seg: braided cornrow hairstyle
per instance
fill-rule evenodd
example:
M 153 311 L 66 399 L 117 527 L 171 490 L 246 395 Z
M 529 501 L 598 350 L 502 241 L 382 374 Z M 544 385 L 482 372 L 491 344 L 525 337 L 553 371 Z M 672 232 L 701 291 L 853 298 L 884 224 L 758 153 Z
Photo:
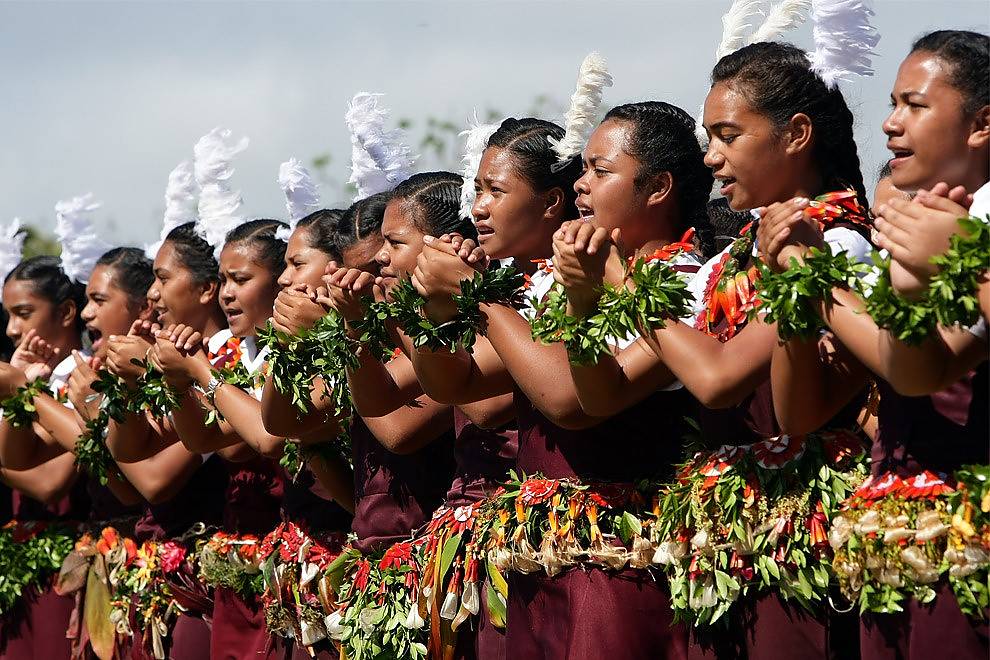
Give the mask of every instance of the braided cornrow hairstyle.
M 425 233 L 436 236 L 456 232 L 467 238 L 477 239 L 477 233 L 471 220 L 460 216 L 460 196 L 463 179 L 460 175 L 448 172 L 427 172 L 414 175 L 397 186 L 392 193 L 391 201 L 398 200 L 407 206 L 416 227 Z
M 957 30 L 941 30 L 926 34 L 913 43 L 911 52 L 925 51 L 934 54 L 949 64 L 951 68 L 950 82 L 962 95 L 964 99 L 963 111 L 967 114 L 975 113 L 990 102 L 990 37 L 976 32 Z
M 147 258 L 143 250 L 132 247 L 117 247 L 103 254 L 97 261 L 95 265 L 103 265 L 113 269 L 112 283 L 118 288 L 126 293 L 131 304 L 139 306 L 143 304 L 147 298 L 148 291 L 154 281 L 153 265 L 151 260 Z
M 341 216 L 333 233 L 333 248 L 336 252 L 331 255 L 340 262 L 342 252 L 372 235 L 380 236 L 385 210 L 391 195 L 390 190 L 372 195 L 353 203 Z
M 177 258 L 184 269 L 188 270 L 194 282 L 198 285 L 219 281 L 219 266 L 215 257 L 213 248 L 195 231 L 195 222 L 189 222 L 173 228 L 164 241 L 173 245 Z
M 287 243 L 275 237 L 278 228 L 287 227 L 285 223 L 271 219 L 257 219 L 242 224 L 229 231 L 225 238 L 225 245 L 244 243 L 251 245 L 256 251 L 256 260 L 276 276 L 282 271 Z
M 564 197 L 562 220 L 575 219 L 578 214 L 575 202 L 577 195 L 573 185 L 581 175 L 581 159 L 572 159 L 564 167 L 554 168 L 558 158 L 549 140 L 560 140 L 565 132 L 563 128 L 549 121 L 533 118 L 506 118 L 490 137 L 486 146 L 504 149 L 513 155 L 513 166 L 517 174 L 524 179 L 538 192 L 545 192 L 560 187 Z
M 744 47 L 722 58 L 714 67 L 711 78 L 712 86 L 723 81 L 743 95 L 755 111 L 765 116 L 777 127 L 783 128 L 795 114 L 802 113 L 809 117 L 814 128 L 813 158 L 818 167 L 825 187 L 831 190 L 850 188 L 855 190 L 865 208 L 869 206 L 853 131 L 854 119 L 838 86 L 830 89 L 821 78 L 812 71 L 809 58 L 805 52 L 791 43 L 759 42 Z
M 296 228 L 306 228 L 309 246 L 322 252 L 332 257 L 339 257 L 337 250 L 336 237 L 340 224 L 341 219 L 347 211 L 341 209 L 320 209 L 304 217 L 298 221 Z
M 634 183 L 642 188 L 652 178 L 666 171 L 672 177 L 685 227 L 694 227 L 700 251 L 706 258 L 714 254 L 714 232 L 707 211 L 707 206 L 713 183 L 712 171 L 706 165 L 695 135 L 695 120 L 681 108 L 662 101 L 646 101 L 617 106 L 608 112 L 602 122 L 613 120 L 628 122 L 632 127 L 629 143 L 625 145 L 625 151 L 638 160 L 641 165 Z

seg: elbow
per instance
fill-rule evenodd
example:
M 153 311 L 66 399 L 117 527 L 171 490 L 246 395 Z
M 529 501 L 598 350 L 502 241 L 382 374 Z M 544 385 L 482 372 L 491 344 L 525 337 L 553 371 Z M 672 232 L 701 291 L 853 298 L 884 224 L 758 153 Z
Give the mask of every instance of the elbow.
M 276 460 L 276 461 L 282 457 L 286 439 L 273 437 L 264 438 L 257 446 L 256 451 L 263 457 Z
M 937 392 L 947 386 L 932 380 L 923 382 L 916 379 L 904 379 L 892 378 L 888 382 L 897 394 L 907 397 L 918 397 L 923 396 Z
M 715 410 L 729 408 L 739 404 L 749 393 L 736 386 L 722 375 L 714 373 L 705 373 L 691 392 L 703 407 Z
M 560 399 L 545 401 L 537 406 L 541 413 L 554 424 L 566 430 L 576 431 L 589 428 L 601 422 L 602 418 L 591 415 L 582 409 L 579 402 L 568 400 Z

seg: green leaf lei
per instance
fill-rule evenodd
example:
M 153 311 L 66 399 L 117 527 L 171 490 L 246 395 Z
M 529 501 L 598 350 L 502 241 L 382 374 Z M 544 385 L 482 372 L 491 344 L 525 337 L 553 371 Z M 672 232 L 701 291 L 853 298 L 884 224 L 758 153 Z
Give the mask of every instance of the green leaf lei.
M 0 614 L 9 613 L 30 586 L 42 587 L 50 577 L 58 572 L 64 559 L 73 550 L 75 534 L 73 529 L 64 525 L 39 522 L 10 522 L 0 530 Z
M 107 483 L 112 472 L 116 473 L 116 467 L 105 441 L 109 424 L 112 419 L 118 422 L 123 422 L 127 413 L 131 412 L 129 400 L 131 396 L 124 381 L 102 368 L 97 374 L 97 379 L 92 386 L 93 391 L 104 394 L 97 415 L 86 423 L 86 428 L 77 440 L 74 451 L 76 465 L 98 480 L 103 486 Z
M 137 379 L 137 390 L 132 395 L 129 402 L 129 408 L 132 413 L 146 410 L 156 419 L 163 419 L 179 407 L 179 394 L 165 382 L 163 374 L 148 361 L 133 360 L 134 363 L 143 366 L 146 372 Z
M 220 369 L 211 369 L 211 374 L 217 379 L 246 391 L 248 391 L 255 383 L 254 376 L 250 373 L 242 362 L 237 362 L 233 367 L 224 367 Z M 204 423 L 208 426 L 223 421 L 224 417 L 218 408 L 214 407 L 208 413 Z
M 48 387 L 44 379 L 39 378 L 24 386 L 18 388 L 15 394 L 0 403 L 3 410 L 3 418 L 10 423 L 12 427 L 19 428 L 30 425 L 34 421 L 37 411 L 33 399 L 40 394 L 46 392 Z
M 919 344 L 932 334 L 937 326 L 972 325 L 979 319 L 980 314 L 977 293 L 980 279 L 990 264 L 990 217 L 986 222 L 971 216 L 958 219 L 962 231 L 950 237 L 950 247 L 944 254 L 933 256 L 930 261 L 940 269 L 932 278 L 921 300 L 909 301 L 900 297 L 891 287 L 889 271 L 890 260 L 878 261 L 880 276 L 877 283 L 866 298 L 866 309 L 877 325 L 890 331 L 897 339 L 910 344 Z
M 415 348 L 425 347 L 436 352 L 445 348 L 454 353 L 459 347 L 471 352 L 482 321 L 479 305 L 490 303 L 520 304 L 524 277 L 512 267 L 489 269 L 483 272 L 476 272 L 471 279 L 461 281 L 461 293 L 453 296 L 458 312 L 454 319 L 438 324 L 425 317 L 422 310 L 427 301 L 415 290 L 410 280 L 401 281 L 392 291 L 391 315 L 412 340 Z
M 666 319 L 689 315 L 691 298 L 686 281 L 668 263 L 640 258 L 634 264 L 627 275 L 634 287 L 603 285 L 596 312 L 579 319 L 566 314 L 567 296 L 562 285 L 556 283 L 542 302 L 536 303 L 537 313 L 532 322 L 532 337 L 544 343 L 563 342 L 566 346 L 572 363 L 581 366 L 596 363 L 600 356 L 611 352 L 610 343 L 632 337 L 639 333 L 646 334 L 664 325 Z
M 759 263 L 760 277 L 759 305 L 753 312 L 764 314 L 765 323 L 777 323 L 778 335 L 783 341 L 795 337 L 811 339 L 824 325 L 810 302 L 814 299 L 820 299 L 827 305 L 831 303 L 833 287 L 855 288 L 858 284 L 860 275 L 866 272 L 867 267 L 851 258 L 844 252 L 833 253 L 826 247 L 823 251 L 812 247 L 800 266 L 792 257 L 790 268 L 780 273 L 776 273 L 763 263 Z

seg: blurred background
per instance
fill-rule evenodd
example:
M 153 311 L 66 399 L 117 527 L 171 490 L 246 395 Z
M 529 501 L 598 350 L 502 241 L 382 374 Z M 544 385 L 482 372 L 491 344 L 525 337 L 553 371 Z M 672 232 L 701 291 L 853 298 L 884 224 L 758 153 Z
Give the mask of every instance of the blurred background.
M 636 100 L 663 99 L 696 113 L 706 93 L 727 0 L 556 2 L 523 1 L 362 2 L 0 2 L 0 74 L 5 98 L 0 107 L 0 223 L 18 215 L 32 230 L 27 253 L 58 252 L 50 238 L 56 201 L 91 191 L 104 206 L 94 214 L 104 239 L 116 245 L 142 245 L 158 238 L 168 172 L 182 160 L 191 159 L 193 143 L 216 125 L 250 137 L 250 148 L 235 160 L 234 187 L 243 193 L 245 217 L 284 217 L 284 199 L 276 181 L 279 164 L 290 157 L 300 158 L 319 178 L 324 207 L 345 206 L 354 194 L 348 188 L 350 144 L 343 118 L 349 99 L 358 91 L 383 92 L 395 125 L 404 127 L 420 157 L 417 169 L 457 168 L 463 146 L 457 136 L 473 113 L 487 120 L 533 115 L 561 122 L 583 55 L 597 49 L 607 58 L 616 83 L 605 95 L 605 107 Z M 842 87 L 857 118 L 857 137 L 867 186 L 887 156 L 881 125 L 898 65 L 915 38 L 934 28 L 989 29 L 987 0 L 878 0 L 874 24 L 882 35 L 874 63 L 875 77 L 846 83 Z M 811 47 L 811 27 L 806 24 L 788 39 L 805 48 Z

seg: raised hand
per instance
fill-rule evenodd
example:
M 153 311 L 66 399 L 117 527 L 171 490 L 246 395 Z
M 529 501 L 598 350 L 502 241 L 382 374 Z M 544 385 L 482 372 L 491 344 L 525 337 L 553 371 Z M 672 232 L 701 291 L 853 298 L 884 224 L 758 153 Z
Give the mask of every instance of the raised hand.
M 152 350 L 148 356 L 154 366 L 163 373 L 167 383 L 178 390 L 189 389 L 199 370 L 210 370 L 210 365 L 203 347 L 203 339 L 201 333 L 181 324 L 156 333 L 156 341 Z
M 353 321 L 363 318 L 366 310 L 363 300 L 364 296 L 373 295 L 376 278 L 373 274 L 354 268 L 339 268 L 326 280 L 329 296 L 333 305 L 347 321 Z
M 152 349 L 152 344 L 143 336 L 134 335 L 118 336 L 108 337 L 106 360 L 108 370 L 121 378 L 132 388 L 136 386 L 138 378 L 145 373 L 143 362 Z
M 782 203 L 776 203 L 758 210 L 761 217 L 757 233 L 757 241 L 762 259 L 772 269 L 779 272 L 789 269 L 792 258 L 801 263 L 810 247 L 824 249 L 824 238 L 817 221 L 807 216 L 804 211 L 809 207 L 809 199 L 797 197 Z
M 76 366 L 68 377 L 66 394 L 69 401 L 82 418 L 87 421 L 94 419 L 98 413 L 100 396 L 92 389 L 92 385 L 97 379 L 96 372 L 100 365 L 99 361 L 95 358 L 87 359 L 77 351 L 73 351 L 72 356 Z
M 297 334 L 300 330 L 311 328 L 327 313 L 327 309 L 319 302 L 316 295 L 308 290 L 285 289 L 279 293 L 274 303 L 272 321 L 277 330 L 291 334 Z
M 610 231 L 582 221 L 564 222 L 553 238 L 553 272 L 555 280 L 563 285 L 567 292 L 569 313 L 583 315 L 593 309 L 601 295 L 602 285 L 607 280 L 606 275 L 610 270 L 609 283 L 619 286 L 624 278 L 624 270 L 618 248 L 620 233 L 618 229 Z M 619 268 L 607 268 L 610 262 Z
M 0 362 L 0 399 L 7 398 L 13 395 L 19 387 L 21 387 L 30 382 L 25 376 L 24 372 L 11 364 Z
M 38 378 L 48 378 L 60 359 L 60 350 L 52 346 L 45 340 L 37 334 L 36 330 L 31 329 L 25 335 L 12 356 L 10 362 L 12 366 L 23 372 L 30 382 Z
M 968 205 L 972 203 L 972 197 L 960 186 L 950 191 L 947 184 L 940 183 L 930 191 L 920 190 L 913 201 L 894 199 L 877 209 L 878 216 L 875 223 L 878 233 L 877 241 L 879 246 L 887 250 L 891 256 L 891 283 L 898 293 L 907 298 L 917 298 L 927 290 L 929 280 L 938 270 L 930 261 L 932 257 L 948 250 L 950 237 L 960 230 L 958 219 L 968 215 Z

